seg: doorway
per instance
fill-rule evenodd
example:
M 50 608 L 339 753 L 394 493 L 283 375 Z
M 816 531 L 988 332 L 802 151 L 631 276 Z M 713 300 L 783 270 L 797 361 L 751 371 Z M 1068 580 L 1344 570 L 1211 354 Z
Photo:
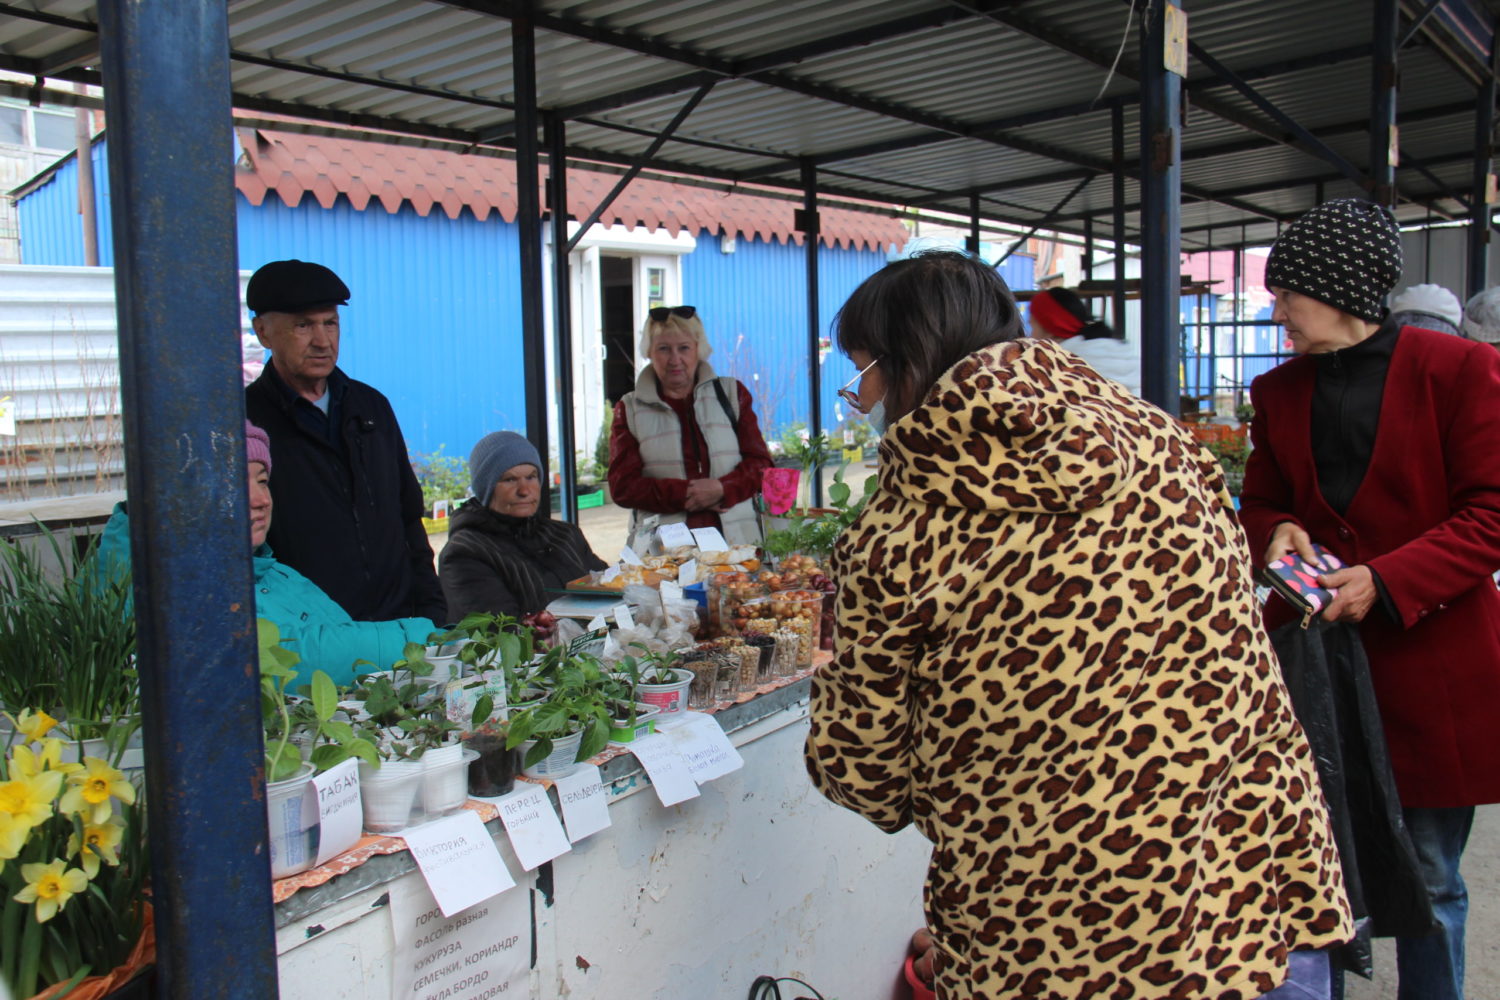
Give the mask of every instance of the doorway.
M 605 397 L 611 406 L 635 388 L 635 318 L 634 259 L 630 257 L 600 256 L 601 331 L 603 346 L 603 387 Z

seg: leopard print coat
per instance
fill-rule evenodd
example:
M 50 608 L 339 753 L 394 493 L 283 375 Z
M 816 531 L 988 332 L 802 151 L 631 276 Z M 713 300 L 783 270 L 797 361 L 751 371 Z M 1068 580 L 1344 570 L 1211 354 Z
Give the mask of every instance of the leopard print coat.
M 1216 463 L 1176 423 L 1050 343 L 1029 340 L 978 351 L 946 373 L 917 408 L 893 423 L 880 446 L 879 488 L 837 546 L 837 644 L 833 662 L 815 678 L 805 760 L 821 792 L 890 832 L 914 822 L 934 846 L 924 898 L 939 952 L 938 995 L 954 1000 L 1198 998 L 1250 1000 L 1282 981 L 1288 951 L 1336 944 L 1353 934 L 1340 869 L 1308 745 L 1294 718 L 1254 603 L 1248 553 Z

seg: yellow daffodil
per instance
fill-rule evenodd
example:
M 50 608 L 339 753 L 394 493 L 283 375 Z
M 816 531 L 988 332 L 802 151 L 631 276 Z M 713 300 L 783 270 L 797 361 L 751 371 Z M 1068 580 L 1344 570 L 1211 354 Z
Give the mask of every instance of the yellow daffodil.
M 55 738 L 40 740 L 40 751 L 34 751 L 30 746 L 16 746 L 12 751 L 12 759 L 10 777 L 34 777 L 48 770 L 67 774 L 82 770 L 81 763 L 61 763 L 62 741 Z
M 136 790 L 120 771 L 99 758 L 85 756 L 83 770 L 67 775 L 69 787 L 59 805 L 64 814 L 83 814 L 86 823 L 102 824 L 111 817 L 111 797 L 129 805 L 135 801 Z
M 48 864 L 30 864 L 21 866 L 21 873 L 27 884 L 12 898 L 21 903 L 35 903 L 35 914 L 38 924 L 50 920 L 76 894 L 86 890 L 88 880 L 83 871 L 75 868 L 68 869 L 64 860 L 56 860 Z
M 80 855 L 82 868 L 88 879 L 92 880 L 97 876 L 101 861 L 113 866 L 119 864 L 116 850 L 123 837 L 124 824 L 112 820 L 102 824 L 85 824 L 81 841 L 77 833 L 70 836 L 66 850 L 70 857 L 76 854 Z
M 0 817 L 8 817 L 14 822 L 30 827 L 42 822 L 53 814 L 53 801 L 57 795 L 64 777 L 61 772 L 44 771 L 33 776 L 13 774 L 11 780 L 0 782 Z
M 6 813 L 0 812 L 0 861 L 10 860 L 18 856 L 32 828 L 31 824 L 22 822 Z
M 25 735 L 29 741 L 41 741 L 51 729 L 58 724 L 58 720 L 44 711 L 39 710 L 25 709 L 17 716 L 11 716 L 7 713 L 17 731 Z

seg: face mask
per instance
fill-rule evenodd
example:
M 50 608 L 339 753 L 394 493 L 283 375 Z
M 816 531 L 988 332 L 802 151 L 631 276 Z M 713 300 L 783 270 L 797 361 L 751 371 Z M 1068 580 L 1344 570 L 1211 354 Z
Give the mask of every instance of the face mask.
M 883 399 L 876 402 L 871 408 L 867 416 L 868 421 L 878 436 L 883 436 L 887 428 L 887 424 L 884 401 Z

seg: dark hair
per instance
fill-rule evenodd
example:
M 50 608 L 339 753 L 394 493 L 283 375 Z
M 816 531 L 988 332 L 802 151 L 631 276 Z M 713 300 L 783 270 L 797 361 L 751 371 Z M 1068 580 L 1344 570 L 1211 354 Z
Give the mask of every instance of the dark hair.
M 928 251 L 892 263 L 862 282 L 835 316 L 839 348 L 846 354 L 862 349 L 876 359 L 887 384 L 886 411 L 889 420 L 911 412 L 943 373 L 967 356 L 984 347 L 1024 336 L 1014 298 L 1002 277 L 982 261 L 955 251 Z
M 1119 339 L 1119 335 L 1109 326 L 1094 315 L 1081 297 L 1072 290 L 1059 287 L 1047 291 L 1055 302 L 1084 325 L 1078 332 L 1086 340 L 1109 338 Z

